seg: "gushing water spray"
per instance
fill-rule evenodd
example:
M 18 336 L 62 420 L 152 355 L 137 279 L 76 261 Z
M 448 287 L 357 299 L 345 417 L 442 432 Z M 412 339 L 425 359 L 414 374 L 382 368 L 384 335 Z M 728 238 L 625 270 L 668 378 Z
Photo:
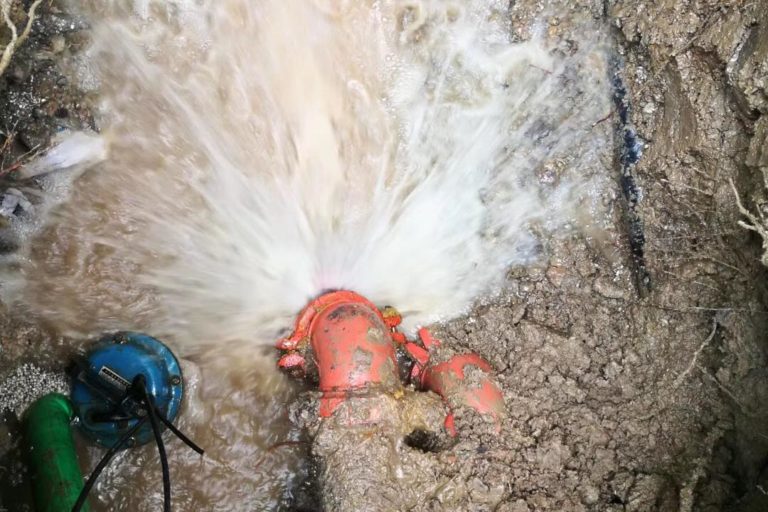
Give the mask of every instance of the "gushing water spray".
M 513 42 L 504 1 L 437 2 L 331 2 L 304 0 L 224 0 L 157 2 L 147 0 L 126 12 L 115 2 L 92 2 L 88 10 L 93 22 L 92 47 L 75 67 L 83 84 L 99 91 L 101 130 L 109 148 L 108 159 L 78 181 L 70 201 L 57 209 L 49 227 L 37 238 L 22 269 L 24 277 L 23 301 L 67 331 L 84 334 L 111 328 L 140 329 L 194 346 L 248 341 L 271 342 L 309 300 L 328 289 L 353 289 L 379 304 L 394 304 L 413 327 L 464 313 L 474 301 L 500 290 L 508 267 L 537 257 L 537 236 L 546 236 L 571 222 L 577 209 L 589 208 L 606 131 L 593 127 L 609 110 L 604 49 L 596 30 L 583 31 L 582 39 L 559 43 L 544 24 L 527 42 Z

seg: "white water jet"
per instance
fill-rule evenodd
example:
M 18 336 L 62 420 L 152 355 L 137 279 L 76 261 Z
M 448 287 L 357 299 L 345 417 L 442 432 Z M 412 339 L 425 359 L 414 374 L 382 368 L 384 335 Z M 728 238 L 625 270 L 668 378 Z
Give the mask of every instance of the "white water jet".
M 301 0 L 213 0 L 164 2 L 144 0 L 123 11 L 116 2 L 93 2 L 86 10 L 93 23 L 91 48 L 80 58 L 76 73 L 99 92 L 99 124 L 109 144 L 109 157 L 77 182 L 71 201 L 56 210 L 47 229 L 33 244 L 22 268 L 24 291 L 15 297 L 69 334 L 88 335 L 109 328 L 140 329 L 173 340 L 182 350 L 235 342 L 271 343 L 307 301 L 327 289 L 348 288 L 402 311 L 409 327 L 458 316 L 479 299 L 496 293 L 503 285 L 507 267 L 537 258 L 537 237 L 559 232 L 593 197 L 589 194 L 607 144 L 606 130 L 594 127 L 610 110 L 605 51 L 598 29 L 586 26 L 577 40 L 559 42 L 544 21 L 529 41 L 513 42 L 504 1 L 332 2 Z

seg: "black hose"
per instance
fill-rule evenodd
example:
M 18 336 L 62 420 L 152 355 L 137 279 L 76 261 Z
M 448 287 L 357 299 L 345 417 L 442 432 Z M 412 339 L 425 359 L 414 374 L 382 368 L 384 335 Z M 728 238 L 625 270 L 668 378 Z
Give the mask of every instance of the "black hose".
M 115 443 L 105 454 L 94 469 L 89 477 L 72 509 L 72 512 L 79 512 L 84 504 L 91 489 L 102 472 L 114 456 L 122 447 L 146 422 L 146 418 L 142 418 Z
M 192 449 L 201 455 L 204 455 L 204 450 L 197 445 L 171 423 L 160 411 L 157 407 L 154 407 L 155 414 L 163 423 L 170 430 L 180 439 Z
M 144 402 L 148 411 L 148 415 L 151 424 L 159 454 L 161 464 L 163 481 L 164 501 L 163 512 L 171 512 L 171 490 L 170 475 L 167 457 L 156 413 L 156 409 L 151 397 L 146 389 L 144 376 L 139 374 L 134 381 L 134 385 L 138 386 L 141 393 L 142 393 Z

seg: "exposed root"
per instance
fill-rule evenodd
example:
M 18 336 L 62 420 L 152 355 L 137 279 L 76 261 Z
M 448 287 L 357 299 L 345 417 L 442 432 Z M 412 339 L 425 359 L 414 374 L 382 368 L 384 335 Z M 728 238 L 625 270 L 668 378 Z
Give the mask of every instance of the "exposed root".
M 703 341 L 695 352 L 687 368 L 677 378 L 674 383 L 674 387 L 677 388 L 697 365 L 697 360 L 701 353 L 714 338 L 717 331 L 718 325 L 717 319 L 713 319 L 713 327 L 708 337 Z
M 757 212 L 757 216 L 744 207 L 742 203 L 738 191 L 730 178 L 729 182 L 733 190 L 737 206 L 740 212 L 749 222 L 745 222 L 739 219 L 738 225 L 745 229 L 753 231 L 759 234 L 763 241 L 763 255 L 761 259 L 762 264 L 768 267 L 768 229 L 765 227 L 767 223 L 765 216 L 762 211 L 758 208 Z
M 42 0 L 35 0 L 32 4 L 27 14 L 27 21 L 23 31 L 19 34 L 10 14 L 11 10 L 12 0 L 0 0 L 0 10 L 4 22 L 10 31 L 11 37 L 9 42 L 3 49 L 0 58 L 0 75 L 2 75 L 8 66 L 15 51 L 28 37 L 33 23 L 35 19 L 35 12 L 37 8 L 42 2 Z
M 727 396 L 738 406 L 741 413 L 750 418 L 759 418 L 759 416 L 751 412 L 743 402 L 738 398 L 734 392 L 720 382 L 720 380 L 705 369 L 698 365 L 696 366 L 702 373 L 706 377 L 710 380 Z
M 13 163 L 6 167 L 0 167 L 0 178 L 1 178 L 8 174 L 21 168 L 25 163 L 35 159 L 39 155 L 40 151 L 39 145 L 36 145 L 28 151 L 17 158 Z M 7 136 L 5 142 L 0 149 L 0 158 L 8 151 L 8 148 L 12 139 L 15 134 L 13 132 Z M 2 163 L 2 159 L 0 159 L 0 163 Z

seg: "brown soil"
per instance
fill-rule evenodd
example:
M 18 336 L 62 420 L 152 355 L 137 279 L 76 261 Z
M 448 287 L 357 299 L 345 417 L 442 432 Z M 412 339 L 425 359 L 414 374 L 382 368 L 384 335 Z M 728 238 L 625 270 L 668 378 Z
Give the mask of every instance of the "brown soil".
M 758 2 L 630 2 L 593 6 L 593 13 L 608 17 L 626 64 L 624 74 L 633 110 L 632 119 L 647 146 L 634 174 L 642 194 L 636 210 L 644 225 L 646 266 L 650 277 L 650 291 L 641 295 L 631 274 L 640 270 L 629 254 L 629 236 L 619 212 L 627 210 L 617 198 L 615 230 L 601 243 L 586 234 L 552 242 L 542 266 L 512 271 L 509 292 L 501 301 L 478 308 L 469 318 L 453 322 L 445 328 L 445 339 L 483 354 L 498 368 L 510 415 L 502 435 L 485 438 L 471 434 L 453 451 L 463 463 L 445 471 L 469 486 L 468 495 L 451 509 L 512 511 L 545 510 L 763 510 L 768 504 L 765 464 L 768 456 L 766 342 L 765 268 L 761 268 L 758 238 L 736 225 L 739 216 L 729 178 L 742 190 L 760 190 L 765 166 L 765 114 L 768 109 L 766 55 L 768 44 L 768 10 Z

